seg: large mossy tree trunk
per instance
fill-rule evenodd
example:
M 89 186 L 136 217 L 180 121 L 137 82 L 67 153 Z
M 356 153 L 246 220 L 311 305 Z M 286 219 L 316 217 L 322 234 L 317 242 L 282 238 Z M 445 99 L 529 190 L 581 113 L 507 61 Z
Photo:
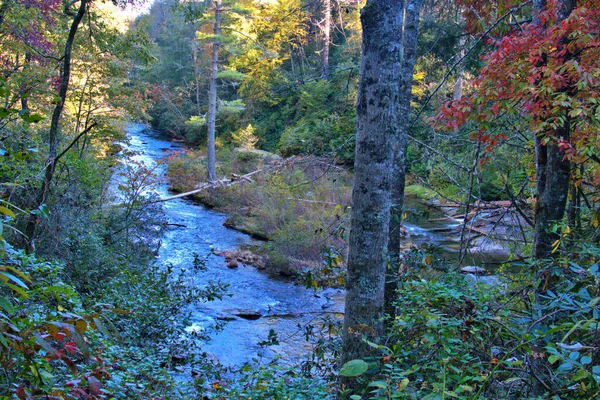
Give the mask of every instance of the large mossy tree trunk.
M 221 18 L 221 0 L 215 0 L 214 40 L 211 57 L 211 73 L 209 95 L 209 104 L 207 119 L 208 136 L 207 143 L 207 159 L 208 181 L 217 181 L 216 168 L 215 135 L 216 125 L 217 99 L 217 87 L 218 65 L 219 41 Z
M 368 0 L 361 13 L 363 31 L 362 56 L 357 107 L 357 129 L 354 184 L 352 198 L 351 230 L 350 236 L 341 363 L 368 356 L 371 348 L 362 339 L 378 340 L 383 334 L 384 298 L 385 273 L 388 260 L 388 242 L 392 177 L 393 142 L 398 128 L 400 92 L 398 82 L 401 69 L 402 1 Z M 349 386 L 353 382 L 343 382 Z
M 388 247 L 391 263 L 386 279 L 386 311 L 391 317 L 395 316 L 394 298 L 397 287 L 397 270 L 402 240 L 401 235 L 402 213 L 404 198 L 406 175 L 406 157 L 408 141 L 408 130 L 410 126 L 410 104 L 412 97 L 413 75 L 416 57 L 420 12 L 421 8 L 421 0 L 409 0 L 406 5 L 403 27 L 402 41 L 403 55 L 401 75 L 399 79 L 399 100 L 398 131 L 396 135 L 396 142 L 393 147 L 394 151 L 392 197 L 392 203 L 390 221 L 390 234 Z

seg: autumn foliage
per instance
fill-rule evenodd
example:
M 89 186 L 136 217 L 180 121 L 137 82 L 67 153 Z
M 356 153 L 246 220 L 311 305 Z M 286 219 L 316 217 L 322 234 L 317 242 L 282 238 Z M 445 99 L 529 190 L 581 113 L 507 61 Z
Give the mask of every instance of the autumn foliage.
M 554 0 L 549 0 L 547 8 L 539 15 L 539 24 L 531 21 L 520 23 L 528 13 L 521 9 L 521 2 L 503 2 L 506 14 L 492 13 L 494 2 L 465 0 L 463 4 L 466 9 L 464 13 L 468 31 L 484 31 L 483 20 L 497 25 L 486 31 L 484 41 L 493 48 L 482 57 L 484 65 L 476 79 L 472 82 L 473 92 L 461 99 L 444 104 L 436 118 L 437 122 L 449 128 L 457 128 L 468 122 L 475 122 L 481 128 L 476 136 L 490 151 L 499 142 L 507 139 L 505 134 L 494 134 L 491 126 L 499 116 L 510 115 L 526 119 L 531 131 L 543 137 L 542 142 L 546 144 L 553 140 L 557 141 L 566 157 L 576 162 L 583 162 L 591 156 L 598 144 L 600 78 L 600 47 L 598 33 L 600 29 L 600 4 L 595 1 L 582 1 L 565 20 L 559 17 L 560 8 Z M 553 138 L 548 133 L 566 124 L 570 124 L 571 138 Z M 598 184 L 600 176 L 596 173 L 595 179 Z

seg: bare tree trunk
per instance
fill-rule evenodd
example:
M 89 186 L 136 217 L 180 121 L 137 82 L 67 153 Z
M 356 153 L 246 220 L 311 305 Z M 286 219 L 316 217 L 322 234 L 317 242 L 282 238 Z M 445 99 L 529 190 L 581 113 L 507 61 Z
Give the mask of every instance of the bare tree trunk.
M 52 115 L 51 124 L 48 134 L 48 139 L 49 151 L 42 185 L 38 193 L 36 200 L 36 205 L 40 206 L 46 202 L 48 197 L 56 166 L 57 151 L 59 142 L 59 125 L 64 107 L 69 86 L 71 67 L 71 54 L 73 45 L 77 31 L 86 11 L 88 4 L 90 0 L 80 0 L 80 4 L 78 10 L 73 19 L 65 45 L 61 70 L 61 83 L 59 88 L 58 99 Z M 35 238 L 36 216 L 32 215 L 29 219 L 25 232 L 28 241 L 27 246 L 27 251 L 30 252 L 34 250 L 33 241 Z
M 398 127 L 400 89 L 397 82 L 401 69 L 401 23 L 402 3 L 398 1 L 368 0 L 361 13 L 363 36 L 361 70 L 357 103 L 357 129 L 354 184 L 353 189 L 351 223 L 342 350 L 341 359 L 342 364 L 350 360 L 368 356 L 370 347 L 360 339 L 364 337 L 375 340 L 383 335 L 384 290 L 389 228 L 393 150 L 392 146 Z M 352 385 L 352 381 L 345 381 L 345 385 Z
M 323 35 L 323 48 L 321 53 L 322 71 L 322 79 L 328 79 L 330 72 L 329 58 L 330 58 L 331 35 L 332 25 L 332 9 L 331 0 L 323 0 L 323 16 L 324 18 L 322 23 L 323 25 L 322 31 Z
M 404 27 L 402 38 L 403 52 L 402 70 L 400 75 L 398 129 L 394 146 L 394 153 L 392 195 L 392 204 L 390 222 L 389 250 L 392 268 L 388 272 L 386 282 L 386 312 L 393 317 L 395 313 L 393 302 L 397 286 L 395 270 L 397 266 L 401 247 L 401 236 L 402 214 L 406 175 L 406 156 L 408 140 L 407 136 L 410 123 L 410 102 L 412 97 L 413 75 L 416 57 L 421 0 L 408 0 L 406 6 L 406 11 L 403 23 Z
M 198 63 L 199 63 L 198 54 L 199 48 L 199 44 L 197 40 L 194 40 L 192 44 L 192 51 L 194 71 L 195 85 L 195 98 L 196 102 L 197 114 L 199 116 L 201 115 L 200 98 L 200 69 Z
M 216 169 L 215 138 L 215 132 L 217 104 L 217 85 L 218 63 L 219 40 L 221 17 L 221 0 L 215 0 L 215 14 L 214 31 L 215 37 L 213 45 L 211 60 L 211 74 L 209 94 L 209 105 L 207 118 L 208 132 L 207 146 L 208 180 L 213 181 L 217 180 Z

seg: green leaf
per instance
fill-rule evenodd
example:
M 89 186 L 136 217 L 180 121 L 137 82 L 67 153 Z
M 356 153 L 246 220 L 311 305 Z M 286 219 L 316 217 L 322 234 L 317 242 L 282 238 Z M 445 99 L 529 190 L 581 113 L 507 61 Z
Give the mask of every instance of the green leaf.
M 568 371 L 573 369 L 573 364 L 569 362 L 566 362 L 562 364 L 558 367 L 559 372 L 560 371 Z
M 351 395 L 350 398 L 350 400 L 360 400 L 363 398 L 359 395 L 353 394 L 355 395 Z
M 404 378 L 398 386 L 397 391 L 402 391 L 406 388 L 410 381 L 409 378 Z
M 2 332 L 0 332 L 0 343 L 6 348 L 8 348 L 8 344 Z
M 340 375 L 346 377 L 354 377 L 359 376 L 365 373 L 368 369 L 368 363 L 360 359 L 356 359 L 348 362 L 344 364 L 340 370 Z
M 388 385 L 386 381 L 381 381 L 374 381 L 368 384 L 370 385 L 367 386 L 371 387 L 375 387 L 383 389 L 387 389 Z
M 14 308 L 7 298 L 3 297 L 0 297 L 0 307 L 2 308 L 10 315 L 14 314 Z
M 30 211 L 31 214 L 35 215 L 39 215 L 43 217 L 48 217 L 50 214 L 48 206 L 46 204 L 42 204 L 35 210 Z
M 24 280 L 29 283 L 33 283 L 32 282 L 29 276 L 25 273 L 21 271 L 14 267 L 6 265 L 2 265 L 4 266 L 0 266 L 0 270 L 5 271 L 10 271 L 15 274 L 19 276 Z
M 32 123 L 37 123 L 42 120 L 44 119 L 44 117 L 38 114 L 23 114 L 25 115 L 21 115 L 21 117 L 25 122 Z
M 571 379 L 574 381 L 579 381 L 586 378 L 588 376 L 588 372 L 584 369 L 578 369 L 576 373 L 573 375 Z
M 28 289 L 28 286 L 20 279 L 13 275 L 7 272 L 1 271 L 0 272 L 0 279 L 5 281 L 6 282 L 12 281 L 12 282 L 25 289 Z
M 4 283 L 4 285 L 10 288 L 21 295 L 25 298 L 29 297 L 26 291 L 22 288 L 16 285 L 8 283 Z
M 581 356 L 580 363 L 583 365 L 591 364 L 592 360 L 592 358 L 588 356 L 583 356 L 582 358 Z
M 13 110 L 2 107 L 0 107 L 0 119 L 4 118 L 10 114 Z

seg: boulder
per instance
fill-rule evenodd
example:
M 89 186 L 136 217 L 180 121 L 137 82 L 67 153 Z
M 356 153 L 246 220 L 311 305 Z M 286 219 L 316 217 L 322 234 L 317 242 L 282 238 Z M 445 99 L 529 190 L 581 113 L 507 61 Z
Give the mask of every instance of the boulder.
M 460 269 L 460 273 L 471 274 L 484 275 L 488 275 L 488 273 L 486 269 L 478 266 L 465 266 Z

